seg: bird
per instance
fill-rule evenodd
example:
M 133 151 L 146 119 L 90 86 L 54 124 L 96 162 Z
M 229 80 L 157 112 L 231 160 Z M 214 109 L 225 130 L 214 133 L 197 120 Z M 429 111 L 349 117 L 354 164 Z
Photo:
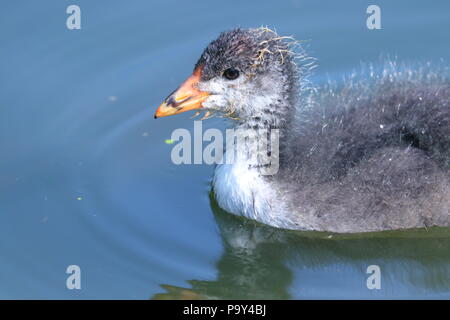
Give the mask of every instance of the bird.
M 191 110 L 202 111 L 227 118 L 232 128 L 262 132 L 274 132 L 278 148 L 269 148 L 255 158 L 255 149 L 239 146 L 234 151 L 238 154 L 232 163 L 221 163 L 216 166 L 212 184 L 215 199 L 220 207 L 226 211 L 276 228 L 296 230 L 344 233 L 358 233 L 439 226 L 448 228 L 450 219 L 450 85 L 445 72 L 434 71 L 430 68 L 399 68 L 394 61 L 388 62 L 379 73 L 371 68 L 368 77 L 351 77 L 340 84 L 330 82 L 319 87 L 311 83 L 309 76 L 317 63 L 293 37 L 282 36 L 267 27 L 245 29 L 238 28 L 223 32 L 206 47 L 195 65 L 192 75 L 156 109 L 155 119 Z M 277 150 L 277 169 L 267 173 L 267 163 L 259 160 Z

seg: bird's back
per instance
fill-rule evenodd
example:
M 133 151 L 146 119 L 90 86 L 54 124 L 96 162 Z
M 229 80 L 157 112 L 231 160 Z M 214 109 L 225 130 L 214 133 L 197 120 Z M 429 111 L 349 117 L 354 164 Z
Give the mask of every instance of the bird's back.
M 375 231 L 389 229 L 409 228 L 436 225 L 449 225 L 450 199 L 450 84 L 432 75 L 418 75 L 402 76 L 394 74 L 372 83 L 350 83 L 338 89 L 327 88 L 314 95 L 309 106 L 299 111 L 299 121 L 293 123 L 280 164 L 280 171 L 276 180 L 295 219 L 309 221 L 314 229 L 343 232 Z

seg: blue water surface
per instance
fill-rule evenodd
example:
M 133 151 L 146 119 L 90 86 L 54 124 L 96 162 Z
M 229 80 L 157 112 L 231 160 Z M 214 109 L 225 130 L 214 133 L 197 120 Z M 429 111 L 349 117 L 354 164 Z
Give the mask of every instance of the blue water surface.
M 367 62 L 380 63 L 380 57 L 396 57 L 399 61 L 448 63 L 450 56 L 450 1 L 430 1 L 388 0 L 322 1 L 307 0 L 211 1 L 105 1 L 72 0 L 19 2 L 10 0 L 0 6 L 0 299 L 80 299 L 117 299 L 271 298 L 278 299 L 340 298 L 450 298 L 450 233 L 448 228 L 351 236 L 282 231 L 229 215 L 218 208 L 212 197 L 210 184 L 214 167 L 209 165 L 174 165 L 169 158 L 173 145 L 165 143 L 175 128 L 194 129 L 189 113 L 154 121 L 153 114 L 160 102 L 188 76 L 204 47 L 222 31 L 236 27 L 270 26 L 278 32 L 303 40 L 307 51 L 319 60 L 311 80 L 319 85 L 328 79 L 339 81 Z M 381 7 L 382 30 L 369 30 L 366 26 L 366 9 L 372 3 Z M 81 269 L 81 290 L 69 290 L 66 286 L 66 267 L 77 264 Z M 381 290 L 369 290 L 366 285 L 368 265 L 379 265 L 382 272 Z M 71 3 L 81 7 L 81 30 L 68 30 L 66 9 Z M 223 119 L 212 119 L 203 122 L 204 129 L 213 127 L 224 128 Z

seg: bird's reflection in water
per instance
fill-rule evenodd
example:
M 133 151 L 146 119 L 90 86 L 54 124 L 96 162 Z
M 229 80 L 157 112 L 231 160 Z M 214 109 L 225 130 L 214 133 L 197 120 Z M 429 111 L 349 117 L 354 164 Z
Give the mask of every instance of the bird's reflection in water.
M 298 294 L 304 291 L 313 293 L 313 297 L 345 298 L 350 297 L 357 298 L 384 297 L 412 297 L 416 296 L 425 297 L 430 293 L 436 293 L 440 297 L 450 297 L 450 228 L 436 228 L 424 230 L 395 231 L 367 234 L 342 235 L 326 233 L 289 231 L 276 229 L 239 217 L 227 213 L 220 209 L 211 194 L 211 206 L 220 230 L 224 251 L 216 266 L 218 271 L 217 279 L 211 281 L 189 280 L 190 289 L 163 284 L 161 286 L 165 292 L 156 294 L 151 298 L 156 299 L 286 299 L 309 296 Z M 366 268 L 372 264 L 379 265 L 382 272 L 382 289 L 377 297 L 366 286 L 367 273 Z

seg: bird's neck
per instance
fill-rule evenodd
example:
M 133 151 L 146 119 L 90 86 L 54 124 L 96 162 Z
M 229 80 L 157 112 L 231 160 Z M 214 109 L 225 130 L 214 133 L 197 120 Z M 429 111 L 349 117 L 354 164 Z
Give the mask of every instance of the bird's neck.
M 292 106 L 285 104 L 279 103 L 276 105 L 268 105 L 264 108 L 260 108 L 261 112 L 255 113 L 250 117 L 245 120 L 239 120 L 235 127 L 235 135 L 239 136 L 239 131 L 245 132 L 245 144 L 240 144 L 238 139 L 236 150 L 237 161 L 248 166 L 249 169 L 254 169 L 259 171 L 266 175 L 276 174 L 278 170 L 279 157 L 283 154 L 287 144 L 286 142 L 291 121 L 293 117 Z

